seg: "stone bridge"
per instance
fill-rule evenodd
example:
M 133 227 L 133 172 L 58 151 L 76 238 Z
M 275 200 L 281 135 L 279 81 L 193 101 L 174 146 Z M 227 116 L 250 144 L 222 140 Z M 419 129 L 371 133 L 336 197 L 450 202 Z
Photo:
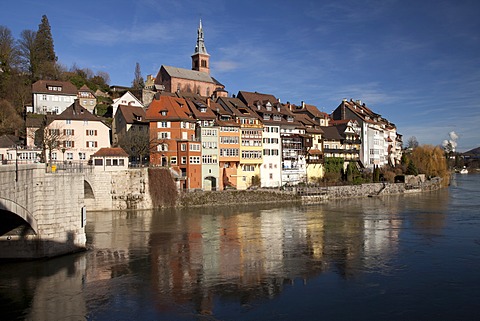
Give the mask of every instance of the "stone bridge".
M 85 249 L 86 245 L 85 227 L 86 219 L 86 212 L 84 204 L 84 173 L 78 173 L 63 171 L 52 173 L 46 172 L 45 164 L 23 164 L 19 165 L 0 165 L 0 259 L 31 259 L 51 257 Z

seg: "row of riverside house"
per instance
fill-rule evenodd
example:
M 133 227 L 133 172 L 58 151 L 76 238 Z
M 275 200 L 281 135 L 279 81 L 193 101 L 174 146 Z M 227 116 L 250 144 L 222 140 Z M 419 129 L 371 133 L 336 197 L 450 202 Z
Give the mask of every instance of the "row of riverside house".
M 39 81 L 33 85 L 33 112 L 27 120 L 27 149 L 39 148 L 37 130 L 45 125 L 44 136 L 56 136 L 57 146 L 51 146 L 45 161 L 90 163 L 105 167 L 107 160 L 102 162 L 99 157 L 111 157 L 107 164 L 123 169 L 128 162 L 149 161 L 151 166 L 162 166 L 170 169 L 180 189 L 220 190 L 229 188 L 244 189 L 256 186 L 271 187 L 315 182 L 324 176 L 324 160 L 335 156 L 344 159 L 344 166 L 352 162 L 359 168 L 371 169 L 375 166 L 397 165 L 401 158 L 402 137 L 397 133 L 395 125 L 371 110 L 363 102 L 344 99 L 330 115 L 320 111 L 314 106 L 302 102 L 298 105 L 282 102 L 275 95 L 243 91 L 229 97 L 224 85 L 210 75 L 210 57 L 205 46 L 203 28 L 200 21 L 191 70 L 162 65 L 156 77 L 149 76 L 142 94 L 133 95 L 129 90 L 113 101 L 111 127 L 109 121 L 95 115 L 95 97 L 103 93 L 92 93 L 86 86 L 77 90 L 69 82 Z M 146 140 L 147 151 L 139 152 L 139 145 L 131 144 L 139 139 Z M 111 87 L 112 92 L 125 88 Z M 133 157 L 131 152 L 136 149 L 137 154 Z M 42 113 L 45 117 L 35 117 Z

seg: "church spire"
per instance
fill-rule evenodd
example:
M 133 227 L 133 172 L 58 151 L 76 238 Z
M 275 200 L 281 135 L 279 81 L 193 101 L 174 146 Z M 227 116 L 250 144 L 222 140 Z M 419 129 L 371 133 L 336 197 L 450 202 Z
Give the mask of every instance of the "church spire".
M 204 34 L 201 19 L 200 20 L 199 26 L 197 30 L 197 40 L 194 53 L 192 56 L 192 70 L 195 70 L 204 72 L 209 73 L 209 55 L 207 52 L 204 42 Z
M 197 41 L 194 54 L 201 53 L 199 54 L 204 54 L 208 55 L 204 42 L 204 34 L 202 24 L 202 22 L 200 18 L 199 26 L 197 30 Z

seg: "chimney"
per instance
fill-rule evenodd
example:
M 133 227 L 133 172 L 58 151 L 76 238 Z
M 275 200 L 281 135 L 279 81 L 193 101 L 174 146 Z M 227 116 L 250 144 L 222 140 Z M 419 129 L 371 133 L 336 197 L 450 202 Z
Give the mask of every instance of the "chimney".
M 206 102 L 207 102 L 207 106 L 210 107 L 211 107 L 211 101 L 210 97 L 207 97 Z
M 302 109 L 305 109 L 305 103 L 306 102 L 302 101 L 301 102 Z

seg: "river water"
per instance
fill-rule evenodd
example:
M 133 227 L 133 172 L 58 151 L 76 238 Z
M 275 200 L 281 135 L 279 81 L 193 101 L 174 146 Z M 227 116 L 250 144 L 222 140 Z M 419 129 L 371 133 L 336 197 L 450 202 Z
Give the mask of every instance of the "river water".
M 232 206 L 228 208 L 156 211 L 88 213 L 87 226 L 88 251 L 44 261 L 0 264 L 0 309 L 3 320 L 339 320 L 480 320 L 480 174 L 456 175 L 449 189 L 427 193 L 335 201 L 320 205 L 300 206 Z

